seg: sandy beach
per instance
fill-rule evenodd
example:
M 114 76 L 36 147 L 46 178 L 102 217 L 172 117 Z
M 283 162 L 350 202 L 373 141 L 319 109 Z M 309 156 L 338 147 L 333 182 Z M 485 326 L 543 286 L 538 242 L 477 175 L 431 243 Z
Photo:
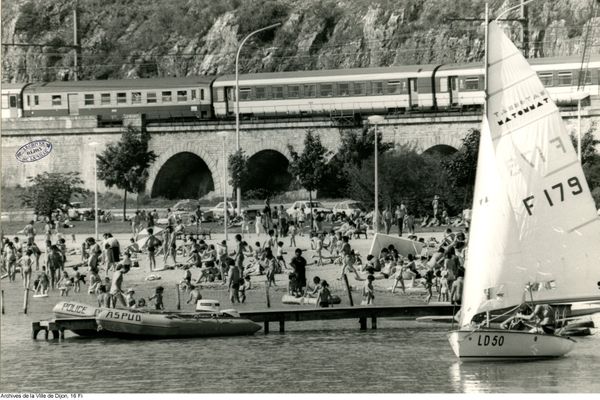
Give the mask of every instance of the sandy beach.
M 135 299 L 150 297 L 157 286 L 163 286 L 165 290 L 165 308 L 174 310 L 177 303 L 177 284 L 182 281 L 185 271 L 181 268 L 169 269 L 157 272 L 150 272 L 147 254 L 138 255 L 139 268 L 133 268 L 124 276 L 123 289 L 131 288 L 136 291 Z M 337 294 L 342 300 L 342 305 L 349 305 L 348 294 L 343 280 L 339 280 L 341 269 L 341 265 L 330 263 L 320 266 L 316 265 L 313 255 L 317 253 L 311 249 L 309 238 L 305 235 L 296 237 L 297 248 L 303 249 L 303 255 L 307 261 L 307 279 L 310 285 L 314 276 L 318 276 L 329 283 L 333 294 Z M 393 296 L 390 290 L 394 283 L 394 279 L 381 279 L 374 282 L 376 294 L 376 304 L 425 304 L 425 292 L 422 285 L 414 289 L 408 289 L 406 294 L 402 294 L 399 288 Z M 247 292 L 247 300 L 245 304 L 234 304 L 237 309 L 259 309 L 266 308 L 266 275 L 251 276 L 252 289 Z M 81 292 L 77 293 L 71 291 L 67 297 L 60 297 L 58 289 L 50 290 L 48 298 L 29 299 L 32 305 L 49 311 L 57 301 L 69 299 L 92 304 L 96 303 L 96 297 L 87 293 L 87 286 L 82 286 Z M 201 283 L 200 290 L 203 297 L 221 301 L 223 306 L 231 306 L 226 286 L 220 281 Z M 287 293 L 288 281 L 288 273 L 284 272 L 276 275 L 276 285 L 269 288 L 270 307 L 274 308 L 283 307 L 301 307 L 283 305 L 280 298 Z M 81 261 L 80 248 L 82 241 L 92 235 L 76 234 L 74 242 L 70 234 L 64 234 L 69 252 L 79 252 L 67 255 L 67 265 Z M 18 273 L 16 281 L 11 283 L 7 278 L 2 280 L 1 286 L 6 296 L 22 298 L 22 288 L 21 278 Z M 368 238 L 352 239 L 350 242 L 354 250 L 359 253 L 364 263 L 374 236 L 370 233 Z M 354 304 L 360 304 L 361 299 L 360 292 L 364 282 L 355 280 L 354 274 L 348 274 L 348 280 L 351 288 Z M 289 238 L 284 238 L 285 259 L 287 263 L 294 255 L 295 248 L 289 248 Z M 181 290 L 180 295 L 181 310 L 193 310 L 193 304 L 186 304 L 188 294 Z M 243 238 L 253 246 L 256 241 L 264 242 L 268 236 L 251 234 Z M 131 235 L 125 234 L 115 234 L 123 250 L 129 242 Z M 224 233 L 214 233 L 207 243 L 214 244 L 224 239 Z M 443 236 L 443 232 L 424 232 L 420 236 L 426 238 L 434 237 L 439 240 Z M 161 254 L 157 258 L 157 269 L 162 269 L 165 265 Z M 196 280 L 199 275 L 198 269 L 192 268 L 192 281 Z M 235 234 L 228 234 L 230 250 L 233 246 Z M 87 274 L 88 267 L 80 268 L 82 274 Z M 43 235 L 37 235 L 36 242 L 40 244 Z M 161 278 L 156 280 L 147 280 L 150 275 Z M 178 256 L 178 262 L 186 261 L 183 256 Z M 107 274 L 102 269 L 100 274 L 103 279 Z M 41 266 L 45 256 L 43 253 L 39 261 Z M 71 275 L 73 269 L 67 268 L 67 272 Z M 327 250 L 323 255 L 330 255 Z M 20 241 L 25 238 L 19 235 Z M 34 270 L 33 279 L 37 275 Z

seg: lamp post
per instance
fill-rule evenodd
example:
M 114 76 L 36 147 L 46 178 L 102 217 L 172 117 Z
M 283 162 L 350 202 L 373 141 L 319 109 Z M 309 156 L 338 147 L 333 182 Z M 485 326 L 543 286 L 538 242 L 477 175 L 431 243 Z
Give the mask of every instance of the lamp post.
M 384 116 L 374 115 L 369 117 L 368 118 L 368 123 L 374 125 L 374 187 L 375 185 L 374 192 L 375 190 L 374 199 L 375 203 L 374 208 L 373 223 L 373 227 L 374 233 L 378 233 L 379 220 L 378 193 L 378 124 L 379 124 L 385 121 Z
M 100 144 L 97 142 L 90 142 L 89 145 L 94 148 L 94 199 L 95 205 L 94 203 L 95 217 L 94 215 L 95 221 L 95 239 L 98 240 L 98 196 L 97 173 L 97 146 Z
M 242 41 L 238 47 L 236 55 L 235 66 L 235 96 L 236 104 L 235 108 L 236 122 L 236 151 L 240 151 L 240 128 L 239 105 L 239 56 L 241 52 L 242 47 L 250 37 L 260 32 L 274 28 L 282 24 L 280 23 L 276 23 L 260 29 L 254 31 L 248 34 Z M 237 201 L 237 212 L 239 216 L 241 213 L 241 188 L 237 187 L 236 193 Z
M 228 215 L 227 192 L 226 184 L 227 180 L 227 171 L 226 148 L 226 140 L 228 133 L 227 131 L 221 131 L 216 134 L 222 138 L 223 165 L 222 172 L 223 177 L 222 182 L 223 191 L 224 209 L 224 230 L 225 240 L 227 243 L 228 237 Z

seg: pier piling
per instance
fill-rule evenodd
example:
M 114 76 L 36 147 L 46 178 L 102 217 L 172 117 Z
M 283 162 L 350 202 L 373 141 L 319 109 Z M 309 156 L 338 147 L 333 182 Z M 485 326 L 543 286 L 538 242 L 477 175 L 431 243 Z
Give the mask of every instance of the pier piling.
M 367 330 L 367 321 L 366 317 L 360 317 L 359 320 L 360 326 L 360 331 Z
M 0 291 L 0 298 L 1 314 L 3 315 L 5 314 L 4 303 L 4 290 Z
M 269 287 L 268 283 L 265 287 L 266 299 L 267 308 L 270 308 L 270 302 Z M 268 329 L 267 332 L 268 334 Z
M 346 275 L 344 272 L 343 277 L 343 279 L 346 289 L 349 299 L 349 303 L 352 308 L 354 306 L 353 299 L 350 286 Z
M 177 301 L 176 306 L 177 310 L 180 310 L 181 308 L 180 293 L 180 289 L 178 284 L 176 284 Z
M 24 314 L 27 314 L 28 310 L 28 301 L 29 295 L 28 297 L 29 292 L 29 288 L 25 288 L 24 293 L 23 311 Z
M 377 319 L 376 317 L 372 317 L 371 321 L 371 325 L 372 329 L 377 329 Z
M 269 323 L 268 321 L 264 321 L 264 334 L 268 334 L 269 332 Z
M 280 333 L 284 333 L 285 331 L 285 322 L 283 319 L 279 321 L 279 331 Z

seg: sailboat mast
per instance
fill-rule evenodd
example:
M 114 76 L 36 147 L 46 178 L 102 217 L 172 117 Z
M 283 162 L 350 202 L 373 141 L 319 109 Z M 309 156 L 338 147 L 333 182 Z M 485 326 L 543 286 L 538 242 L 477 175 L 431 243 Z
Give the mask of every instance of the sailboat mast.
M 489 30 L 489 2 L 486 1 L 485 6 L 485 15 L 484 19 L 485 23 L 484 36 L 484 110 L 484 114 L 488 115 L 487 114 L 487 107 L 488 85 L 488 52 L 489 40 L 488 36 Z
M 489 2 L 486 1 L 485 6 L 485 15 L 484 19 L 485 23 L 484 36 L 484 107 L 483 111 L 484 115 L 484 122 L 487 117 L 488 86 L 488 53 L 489 39 L 488 35 L 489 31 Z M 486 310 L 486 326 L 489 327 L 490 325 L 490 312 Z

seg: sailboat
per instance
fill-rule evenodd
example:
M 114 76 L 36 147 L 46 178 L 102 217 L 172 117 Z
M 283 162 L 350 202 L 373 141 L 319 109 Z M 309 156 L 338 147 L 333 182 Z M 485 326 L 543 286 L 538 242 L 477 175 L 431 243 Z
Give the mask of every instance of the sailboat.
M 588 185 L 560 114 L 541 82 L 520 52 L 494 20 L 488 26 L 486 57 L 486 108 L 482 125 L 469 245 L 467 250 L 465 282 L 458 329 L 449 333 L 449 342 L 454 352 L 462 361 L 489 360 L 539 359 L 563 356 L 573 349 L 575 341 L 558 335 L 490 328 L 490 315 L 511 312 L 526 301 L 535 304 L 555 304 L 599 300 L 600 294 L 600 223 Z

